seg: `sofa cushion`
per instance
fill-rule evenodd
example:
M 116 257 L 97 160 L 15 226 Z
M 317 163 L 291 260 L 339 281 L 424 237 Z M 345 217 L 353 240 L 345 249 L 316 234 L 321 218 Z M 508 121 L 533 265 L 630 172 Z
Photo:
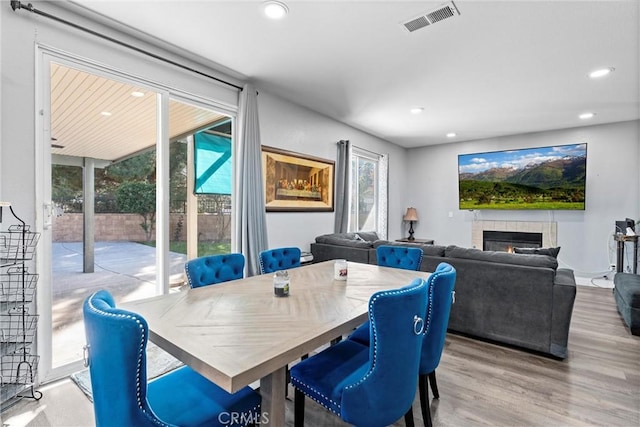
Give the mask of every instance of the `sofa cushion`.
M 575 278 L 573 270 L 565 268 L 558 268 L 556 271 L 556 275 L 554 280 L 554 284 L 575 287 L 576 281 L 575 283 Z
M 558 263 L 556 259 L 547 255 L 535 255 L 516 254 L 504 252 L 490 251 L 484 251 L 472 248 L 463 248 L 452 245 L 445 248 L 445 257 L 469 259 L 507 264 L 528 266 L 533 267 L 541 267 L 557 269 Z
M 547 255 L 552 257 L 557 258 L 559 252 L 562 247 L 548 248 L 522 248 L 514 247 L 513 249 L 514 253 L 521 254 L 528 254 Z
M 376 248 L 379 246 L 394 246 L 413 247 L 417 247 L 423 250 L 423 256 L 432 256 L 443 257 L 445 253 L 445 247 L 436 245 L 417 244 L 404 242 L 400 242 L 381 240 L 377 240 L 379 241 L 374 242 L 373 247 Z
M 341 246 L 345 246 L 359 248 L 369 248 L 373 247 L 373 243 L 365 240 L 360 240 L 356 237 L 356 233 L 335 233 L 333 234 L 329 234 L 323 235 L 316 237 L 316 242 L 319 243 L 336 245 Z
M 628 273 L 617 273 L 614 277 L 615 290 L 630 307 L 636 308 L 640 309 L 640 275 Z
M 380 239 L 376 232 L 360 232 L 354 233 L 362 240 L 370 242 L 373 242 Z
M 423 255 L 428 256 L 435 256 L 444 257 L 446 248 L 445 246 L 435 245 L 420 245 L 420 246 L 423 251 Z

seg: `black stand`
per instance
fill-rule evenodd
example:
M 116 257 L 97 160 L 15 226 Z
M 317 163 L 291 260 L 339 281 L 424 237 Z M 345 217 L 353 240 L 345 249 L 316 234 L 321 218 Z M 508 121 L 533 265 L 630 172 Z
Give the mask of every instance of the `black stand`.
M 615 234 L 614 239 L 617 243 L 617 255 L 616 272 L 620 273 L 624 271 L 624 261 L 625 243 L 630 241 L 633 245 L 633 263 L 631 267 L 633 272 L 633 274 L 637 274 L 638 256 L 638 244 L 639 236 L 635 235 L 631 236 L 620 234 Z
M 414 234 L 413 225 L 413 221 L 410 221 L 409 235 L 408 239 L 409 241 L 413 241 L 415 239 L 413 235 Z

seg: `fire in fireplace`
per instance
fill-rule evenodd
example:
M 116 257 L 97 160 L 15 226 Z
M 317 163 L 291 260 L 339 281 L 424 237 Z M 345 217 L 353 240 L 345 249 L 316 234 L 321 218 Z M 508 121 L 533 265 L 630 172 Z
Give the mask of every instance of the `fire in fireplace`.
M 483 251 L 496 251 L 513 252 L 513 247 L 518 247 L 537 248 L 542 246 L 542 233 L 530 232 L 486 231 L 483 232 Z

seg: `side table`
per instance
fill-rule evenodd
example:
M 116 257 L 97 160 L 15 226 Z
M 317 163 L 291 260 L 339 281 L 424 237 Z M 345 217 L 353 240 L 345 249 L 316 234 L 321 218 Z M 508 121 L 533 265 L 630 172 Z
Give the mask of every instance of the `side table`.
M 394 241 L 399 242 L 407 243 L 420 244 L 432 245 L 434 244 L 434 240 L 428 239 L 417 239 L 410 240 L 407 238 L 401 238 Z
M 632 236 L 620 234 L 615 234 L 614 239 L 617 243 L 617 255 L 616 272 L 619 273 L 623 272 L 624 260 L 624 256 L 625 246 L 626 242 L 633 242 L 633 261 L 632 268 L 633 274 L 637 274 L 638 254 L 638 247 L 639 235 L 632 235 Z

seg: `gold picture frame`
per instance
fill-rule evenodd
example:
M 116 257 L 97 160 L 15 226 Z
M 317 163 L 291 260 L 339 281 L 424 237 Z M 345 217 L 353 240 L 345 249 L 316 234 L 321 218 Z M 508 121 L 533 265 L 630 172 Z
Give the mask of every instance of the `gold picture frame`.
M 266 146 L 262 146 L 262 167 L 265 190 L 265 204 L 267 212 L 334 212 L 334 181 L 335 161 L 319 158 L 298 153 Z

